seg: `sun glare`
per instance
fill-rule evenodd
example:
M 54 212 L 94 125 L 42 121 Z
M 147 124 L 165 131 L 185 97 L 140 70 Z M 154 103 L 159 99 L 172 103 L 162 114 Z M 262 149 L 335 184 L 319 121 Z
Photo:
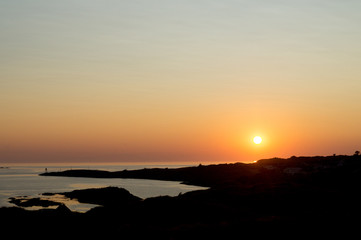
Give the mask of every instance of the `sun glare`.
M 256 136 L 253 138 L 253 142 L 256 144 L 260 144 L 262 142 L 262 138 L 260 136 Z

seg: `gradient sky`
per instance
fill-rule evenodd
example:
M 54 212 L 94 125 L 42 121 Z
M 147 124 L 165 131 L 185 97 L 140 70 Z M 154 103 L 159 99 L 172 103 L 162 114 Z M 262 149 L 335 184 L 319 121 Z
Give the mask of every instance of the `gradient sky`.
M 40 0 L 0 0 L 0 162 L 107 162 L 112 161 L 137 162 L 191 162 L 195 163 L 249 161 L 276 156 L 350 154 L 361 148 L 361 1 L 355 0 L 156 0 L 64 0 L 60 1 Z M 263 143 L 257 146 L 251 142 L 255 135 L 263 136 Z

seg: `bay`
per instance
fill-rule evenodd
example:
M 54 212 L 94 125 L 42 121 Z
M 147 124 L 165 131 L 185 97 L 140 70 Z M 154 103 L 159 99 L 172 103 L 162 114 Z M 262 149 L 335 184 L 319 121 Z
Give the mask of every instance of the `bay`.
M 57 165 L 51 164 L 33 164 L 31 165 L 11 165 L 1 166 L 0 171 L 0 207 L 9 207 L 14 205 L 9 202 L 9 198 L 23 196 L 34 197 L 49 198 L 51 197 L 40 195 L 47 192 L 56 193 L 72 191 L 77 189 L 98 188 L 112 186 L 124 188 L 134 195 L 144 199 L 146 198 L 166 195 L 171 196 L 177 196 L 178 194 L 196 190 L 207 189 L 203 187 L 180 184 L 180 182 L 168 181 L 133 179 L 107 178 L 108 179 L 90 178 L 66 177 L 38 176 L 45 171 L 51 172 L 56 171 L 61 171 L 73 169 L 87 169 L 96 170 L 119 171 L 126 169 L 128 170 L 148 168 L 176 168 L 190 165 L 169 165 L 159 164 L 129 165 L 106 164 L 102 165 L 96 164 L 61 164 Z M 92 204 L 83 204 L 76 201 L 59 197 L 58 195 L 55 195 L 52 200 L 61 201 L 67 205 L 70 209 L 75 211 L 84 212 L 96 206 Z

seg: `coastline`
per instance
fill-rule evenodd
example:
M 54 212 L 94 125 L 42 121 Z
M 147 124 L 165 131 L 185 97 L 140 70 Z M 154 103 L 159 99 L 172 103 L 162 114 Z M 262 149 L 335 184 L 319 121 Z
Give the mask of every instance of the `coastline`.
M 49 218 L 56 222 L 64 218 L 70 223 L 80 219 L 79 225 L 98 227 L 99 231 L 106 230 L 110 233 L 136 234 L 146 232 L 153 236 L 160 236 L 166 239 L 182 239 L 190 233 L 203 236 L 218 236 L 224 234 L 249 231 L 263 228 L 278 230 L 301 227 L 307 230 L 323 227 L 337 226 L 341 228 L 357 223 L 361 212 L 359 205 L 361 184 L 361 156 L 329 156 L 327 157 L 293 157 L 286 159 L 277 158 L 261 160 L 253 164 L 245 164 L 239 163 L 212 165 L 171 169 L 145 169 L 110 172 L 106 171 L 72 170 L 61 172 L 43 174 L 43 176 L 55 175 L 64 177 L 69 176 L 104 178 L 141 178 L 173 181 L 177 180 L 189 184 L 208 187 L 208 189 L 185 193 L 174 197 L 164 196 L 154 197 L 141 200 L 131 194 L 119 189 L 104 188 L 98 189 L 78 190 L 74 193 L 67 193 L 72 198 L 100 205 L 84 213 L 77 213 L 65 210 L 31 211 L 16 210 L 16 208 L 0 208 L 0 213 L 7 217 L 15 216 L 20 217 L 28 216 L 36 222 L 42 222 Z M 121 191 L 120 198 L 115 197 Z
M 64 192 L 68 192 L 79 189 L 96 188 L 100 188 L 110 186 L 115 186 L 124 188 L 128 190 L 133 194 L 142 198 L 146 198 L 164 195 L 176 196 L 181 192 L 183 193 L 201 188 L 196 186 L 186 185 L 176 182 L 152 180 L 134 179 L 114 179 L 106 178 L 102 179 L 88 178 L 43 177 L 38 175 L 46 170 L 43 165 L 39 166 L 29 165 L 24 165 L 20 166 L 11 166 L 9 169 L 0 169 L 0 207 L 10 207 L 15 206 L 9 202 L 9 198 L 23 196 L 34 197 L 40 197 L 46 199 L 40 193 L 51 192 L 55 193 Z M 53 167 L 48 167 L 48 171 L 56 171 L 82 168 L 89 169 L 97 169 L 98 166 L 102 169 L 113 171 L 117 171 L 130 167 L 128 166 L 110 165 L 108 166 L 96 165 L 79 166 L 75 165 L 53 165 Z M 79 211 L 83 212 L 89 210 L 92 206 L 67 201 L 65 204 L 73 211 Z M 138 168 L 150 167 L 142 165 Z M 28 207 L 25 209 L 38 209 L 36 208 Z M 168 164 L 166 167 L 171 168 Z
M 302 157 L 281 158 L 261 159 L 254 163 L 232 163 L 205 165 L 192 166 L 177 168 L 147 168 L 132 170 L 113 171 L 81 169 L 60 171 L 56 172 L 45 172 L 38 175 L 43 176 L 74 177 L 95 178 L 114 178 L 137 179 L 144 179 L 170 181 L 179 181 L 185 184 L 207 187 L 223 186 L 228 183 L 234 184 L 243 182 L 267 182 L 263 177 L 271 174 L 276 179 L 283 178 L 296 179 L 318 176 L 324 174 L 341 173 L 337 170 L 348 171 L 352 171 L 353 167 L 359 168 L 359 164 L 361 161 L 361 155 L 339 155 L 337 156 L 324 156 Z

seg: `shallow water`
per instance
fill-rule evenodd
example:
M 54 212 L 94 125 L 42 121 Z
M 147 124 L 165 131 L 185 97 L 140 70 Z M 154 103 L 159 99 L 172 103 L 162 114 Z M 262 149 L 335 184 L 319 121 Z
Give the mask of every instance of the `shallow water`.
M 115 171 L 147 168 L 158 167 L 181 167 L 185 165 L 76 165 L 72 166 L 68 165 L 49 166 L 45 164 L 44 165 L 14 166 L 6 166 L 9 168 L 0 168 L 0 207 L 9 206 L 15 206 L 9 202 L 9 198 L 19 196 L 40 197 L 50 199 L 56 201 L 58 200 L 63 202 L 72 210 L 83 212 L 95 206 L 92 204 L 81 204 L 76 201 L 62 198 L 58 195 L 54 196 L 42 196 L 41 194 L 46 192 L 55 193 L 72 191 L 76 189 L 97 188 L 112 186 L 121 187 L 126 189 L 136 196 L 144 198 L 166 195 L 173 196 L 190 191 L 204 189 L 203 187 L 185 185 L 178 182 L 152 180 L 132 179 L 122 179 L 116 178 L 110 179 L 65 177 L 39 176 L 38 174 L 43 173 L 47 167 L 47 171 L 60 171 L 72 169 L 98 169 L 111 171 Z M 31 208 L 36 210 L 36 207 Z

